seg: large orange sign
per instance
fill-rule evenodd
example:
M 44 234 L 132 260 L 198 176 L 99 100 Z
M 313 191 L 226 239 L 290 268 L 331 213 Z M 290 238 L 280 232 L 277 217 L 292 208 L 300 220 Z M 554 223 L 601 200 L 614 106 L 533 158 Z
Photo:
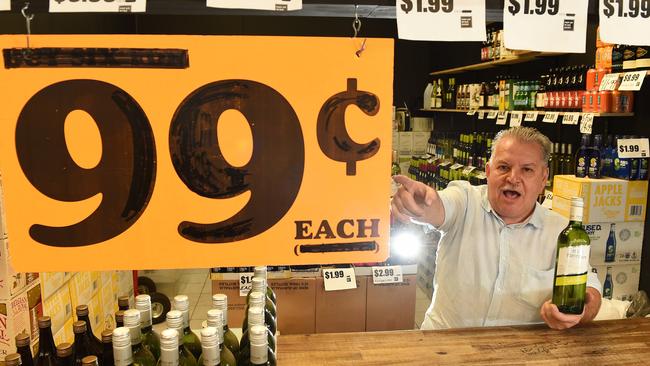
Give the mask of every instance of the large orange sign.
M 187 36 L 74 36 L 31 36 L 32 50 L 25 50 L 25 36 L 0 36 L 4 65 L 0 72 L 0 163 L 7 223 L 14 265 L 18 271 L 90 270 L 337 263 L 385 260 L 388 254 L 393 40 L 369 39 L 361 57 L 355 56 L 359 41 L 342 38 Z

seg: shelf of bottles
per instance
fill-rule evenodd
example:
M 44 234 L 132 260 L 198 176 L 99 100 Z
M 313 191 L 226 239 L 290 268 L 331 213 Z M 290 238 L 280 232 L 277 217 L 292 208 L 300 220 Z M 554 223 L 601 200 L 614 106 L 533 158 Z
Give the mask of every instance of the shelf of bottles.
M 496 110 L 490 109 L 480 109 L 472 110 L 458 109 L 440 108 L 438 109 L 420 109 L 421 112 L 429 112 L 452 113 L 466 113 L 464 114 L 483 113 L 487 114 L 490 112 Z M 629 113 L 591 113 L 595 117 L 631 117 L 635 114 L 631 112 Z M 528 113 L 536 112 L 538 116 L 542 116 L 548 113 L 557 113 L 559 117 L 569 113 L 574 113 L 572 112 L 549 111 L 543 110 L 523 110 L 524 115 Z

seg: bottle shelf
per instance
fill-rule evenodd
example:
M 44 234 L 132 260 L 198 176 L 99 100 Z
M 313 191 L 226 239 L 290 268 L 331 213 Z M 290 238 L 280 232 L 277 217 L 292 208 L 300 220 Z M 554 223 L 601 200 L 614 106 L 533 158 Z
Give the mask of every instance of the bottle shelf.
M 422 112 L 455 113 L 463 113 L 467 114 L 470 110 L 453 109 L 438 108 L 434 109 L 418 109 Z M 590 112 L 575 112 L 553 111 L 539 111 L 523 110 L 521 111 L 508 111 L 510 115 L 510 113 L 515 112 L 522 112 L 524 115 L 529 112 L 537 112 L 538 116 L 542 116 L 550 112 L 557 112 L 560 117 L 568 113 L 579 113 L 584 114 Z M 594 117 L 633 117 L 635 113 L 593 113 Z M 488 110 L 480 109 L 475 112 L 481 112 L 488 113 L 496 110 Z
M 455 74 L 470 71 L 481 70 L 493 68 L 500 66 L 514 64 L 523 63 L 531 61 L 542 56 L 549 56 L 560 55 L 561 53 L 528 52 L 517 56 L 509 57 L 502 59 L 474 64 L 431 72 L 430 75 L 433 76 Z

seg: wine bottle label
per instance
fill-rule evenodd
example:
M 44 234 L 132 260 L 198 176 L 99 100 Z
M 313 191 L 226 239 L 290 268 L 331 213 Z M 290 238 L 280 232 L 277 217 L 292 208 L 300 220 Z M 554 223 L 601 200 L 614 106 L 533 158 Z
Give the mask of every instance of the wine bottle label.
M 158 366 L 178 366 L 179 364 L 179 353 L 178 349 L 167 350 L 165 349 L 161 349 L 160 365 Z M 116 365 L 117 366 L 117 362 Z
M 562 276 L 580 276 L 584 275 L 586 281 L 586 274 L 588 270 L 590 247 L 589 245 L 573 245 L 571 246 L 560 248 L 557 263 L 557 268 L 556 281 Z
M 114 366 L 127 366 L 133 364 L 133 360 L 131 348 L 130 346 L 122 348 L 113 348 L 114 362 Z
M 148 310 L 140 310 L 141 314 L 141 319 L 142 327 L 147 327 L 152 326 L 152 318 L 151 311 L 150 309 Z
M 210 347 L 208 348 L 204 348 L 202 349 L 203 365 L 206 366 L 212 366 L 220 364 L 220 355 L 218 347 Z
M 577 221 L 582 222 L 583 216 L 583 207 L 581 207 L 571 206 L 570 211 L 570 221 Z M 585 169 L 586 169 L 585 163 L 583 157 L 579 157 L 578 160 L 578 169 L 579 171 L 582 167 L 582 171 L 586 173 Z
M 260 345 L 250 344 L 250 360 L 252 364 L 265 364 L 268 360 L 268 346 L 265 344 Z

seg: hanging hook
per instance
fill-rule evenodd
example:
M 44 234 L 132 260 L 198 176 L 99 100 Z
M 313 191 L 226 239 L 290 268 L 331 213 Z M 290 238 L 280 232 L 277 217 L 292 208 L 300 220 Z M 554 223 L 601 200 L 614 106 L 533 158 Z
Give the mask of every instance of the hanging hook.
M 360 31 L 361 27 L 361 20 L 359 19 L 358 12 L 358 5 L 355 4 L 354 13 L 354 18 L 352 26 L 354 31 L 353 39 L 356 39 Z M 360 47 L 355 53 L 357 57 L 360 57 L 362 52 L 365 50 L 366 40 L 368 40 L 364 38 Z
M 27 38 L 26 36 L 27 47 L 26 51 L 27 53 L 31 52 L 30 44 L 31 26 L 31 22 L 34 18 L 34 14 L 27 14 L 27 11 L 29 7 L 30 2 L 25 2 L 24 6 L 21 10 L 21 12 L 26 21 Z

